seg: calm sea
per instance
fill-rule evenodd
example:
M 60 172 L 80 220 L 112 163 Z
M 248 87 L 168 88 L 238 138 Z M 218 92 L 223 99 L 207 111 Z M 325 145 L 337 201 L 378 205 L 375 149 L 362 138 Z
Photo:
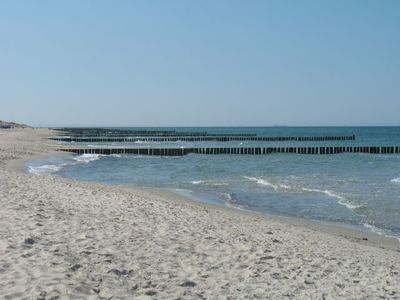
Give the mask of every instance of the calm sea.
M 162 157 L 131 155 L 113 155 L 109 156 L 93 155 L 54 157 L 30 162 L 27 167 L 30 172 L 40 175 L 54 175 L 84 180 L 144 187 L 164 188 L 189 197 L 194 200 L 264 213 L 294 216 L 309 219 L 337 222 L 341 224 L 359 227 L 382 234 L 400 237 L 400 155 L 382 155 L 347 153 L 332 155 L 317 155 L 277 154 L 256 156 L 248 155 L 210 155 L 192 154 L 181 157 Z M 211 133 L 254 133 L 265 136 L 291 136 L 356 135 L 356 141 L 308 142 L 215 142 L 139 143 L 124 144 L 116 143 L 87 143 L 82 145 L 93 147 L 169 147 L 233 146 L 237 147 L 285 145 L 369 145 L 373 146 L 384 145 L 400 146 L 400 127 L 282 127 L 176 128 L 139 128 L 154 130 L 201 131 Z

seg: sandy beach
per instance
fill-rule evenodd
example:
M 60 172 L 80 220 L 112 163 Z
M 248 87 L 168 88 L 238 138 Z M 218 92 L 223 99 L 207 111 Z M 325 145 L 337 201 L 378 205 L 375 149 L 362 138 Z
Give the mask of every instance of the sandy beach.
M 0 299 L 246 299 L 400 299 L 400 243 L 394 239 L 317 223 L 281 217 L 265 216 L 192 202 L 166 192 L 97 184 L 49 176 L 37 176 L 24 172 L 24 162 L 37 156 L 54 154 L 57 145 L 45 138 L 55 134 L 48 129 L 17 129 L 13 130 L 0 130 Z

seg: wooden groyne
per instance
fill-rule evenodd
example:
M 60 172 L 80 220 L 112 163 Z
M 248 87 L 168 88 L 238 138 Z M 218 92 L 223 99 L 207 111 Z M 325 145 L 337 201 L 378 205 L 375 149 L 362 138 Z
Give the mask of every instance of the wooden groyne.
M 127 143 L 132 142 L 191 142 L 214 141 L 222 142 L 239 141 L 274 142 L 279 141 L 346 141 L 355 140 L 355 135 L 347 136 L 259 136 L 237 135 L 206 135 L 204 136 L 170 136 L 166 137 L 154 136 L 106 136 L 100 137 L 96 136 L 84 137 L 74 137 L 70 136 L 66 137 L 63 136 L 50 138 L 54 140 L 65 142 L 89 142 L 93 143 L 98 142 L 123 142 Z
M 233 133 L 209 133 L 205 131 L 187 131 L 165 130 L 133 130 L 129 129 L 107 128 L 51 128 L 61 132 L 65 135 L 75 137 L 104 137 L 109 136 L 113 137 L 132 136 L 143 136 L 141 137 L 150 136 L 170 137 L 175 136 L 256 136 L 256 133 L 241 132 Z
M 400 146 L 321 146 L 319 147 L 230 147 L 226 148 L 220 147 L 212 148 L 208 147 L 186 148 L 71 148 L 59 149 L 59 151 L 71 152 L 78 154 L 103 154 L 107 155 L 116 154 L 132 154 L 143 155 L 166 156 L 181 156 L 189 154 L 202 154 L 215 155 L 224 154 L 247 155 L 261 155 L 277 153 L 307 154 L 310 155 L 321 155 L 345 153 L 359 153 L 382 154 L 400 154 Z

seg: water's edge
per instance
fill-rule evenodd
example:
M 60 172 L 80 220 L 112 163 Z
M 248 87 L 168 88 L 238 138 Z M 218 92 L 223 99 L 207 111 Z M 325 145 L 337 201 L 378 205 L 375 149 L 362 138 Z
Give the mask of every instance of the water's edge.
M 214 206 L 230 209 L 232 209 L 238 212 L 250 213 L 263 216 L 269 216 L 281 218 L 287 220 L 291 220 L 297 223 L 311 222 L 316 226 L 330 227 L 334 229 L 341 229 L 353 231 L 358 233 L 375 235 L 395 239 L 400 243 L 400 237 L 398 236 L 388 234 L 379 228 L 372 226 L 367 226 L 357 225 L 340 222 L 335 222 L 309 218 L 303 218 L 287 214 L 278 214 L 274 212 L 262 212 L 238 207 L 233 205 L 229 205 L 223 201 L 217 202 L 201 196 L 190 190 L 150 186 L 140 186 L 129 184 L 121 184 L 124 186 L 134 188 L 172 193 L 179 197 L 191 202 L 199 203 Z M 24 167 L 25 171 L 31 174 L 40 175 L 60 176 L 57 172 L 64 166 L 60 165 L 44 165 L 33 167 L 34 163 L 38 161 L 38 157 L 24 161 Z M 46 156 L 42 155 L 40 157 L 40 161 L 45 160 L 51 160 L 55 158 L 63 158 L 72 159 L 80 163 L 90 163 L 93 159 L 87 156 L 78 156 L 65 153 L 58 153 L 56 157 L 52 152 Z M 104 182 L 96 181 L 101 184 L 105 184 Z M 116 184 L 110 184 L 113 185 L 121 185 L 120 183 Z M 45 171 L 41 174 L 41 169 Z M 67 178 L 69 177 L 61 176 Z

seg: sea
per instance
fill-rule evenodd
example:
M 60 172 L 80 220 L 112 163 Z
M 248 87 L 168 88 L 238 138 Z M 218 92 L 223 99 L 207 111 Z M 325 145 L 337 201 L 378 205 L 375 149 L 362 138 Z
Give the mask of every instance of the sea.
M 244 155 L 224 154 L 218 155 L 190 154 L 185 156 L 171 157 L 148 156 L 128 154 L 124 155 L 100 155 L 94 154 L 74 155 L 70 154 L 31 161 L 26 166 L 28 171 L 39 176 L 58 176 L 110 184 L 163 189 L 174 192 L 196 201 L 266 214 L 295 217 L 353 227 L 362 230 L 395 237 L 400 240 L 400 154 L 383 154 L 345 153 L 329 155 L 318 155 L 278 153 L 263 155 Z M 142 147 L 146 148 L 163 147 L 223 147 L 322 146 L 326 145 L 339 146 L 400 146 L 400 127 L 275 127 L 177 127 L 125 128 L 131 130 L 174 130 L 184 132 L 205 132 L 215 134 L 233 134 L 252 133 L 261 136 L 340 136 L 355 135 L 357 139 L 348 141 L 314 141 L 256 142 L 250 141 L 214 142 L 184 142 L 88 143 L 69 143 L 75 146 L 98 147 Z M 63 145 L 68 143 L 58 142 Z

